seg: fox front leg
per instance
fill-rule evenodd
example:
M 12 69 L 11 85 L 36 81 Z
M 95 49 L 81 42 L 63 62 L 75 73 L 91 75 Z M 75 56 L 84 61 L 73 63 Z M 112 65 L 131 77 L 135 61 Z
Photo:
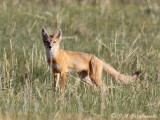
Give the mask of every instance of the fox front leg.
M 54 73 L 54 92 L 56 93 L 59 80 L 59 73 Z
M 62 82 L 61 93 L 64 94 L 65 82 L 66 76 L 66 72 L 62 72 L 61 74 Z

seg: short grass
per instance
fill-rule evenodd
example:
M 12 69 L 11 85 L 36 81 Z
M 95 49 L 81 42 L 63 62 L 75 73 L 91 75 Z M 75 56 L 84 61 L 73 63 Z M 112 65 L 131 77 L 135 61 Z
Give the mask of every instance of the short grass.
M 72 0 L 61 1 L 41 0 L 13 0 L 2 0 L 0 3 L 0 114 L 0 119 L 24 120 L 33 119 L 40 119 L 45 120 L 60 119 L 87 119 L 93 119 L 97 120 L 102 119 L 129 119 L 133 118 L 136 119 L 141 118 L 145 119 L 149 118 L 160 118 L 160 25 L 160 4 L 159 0 L 146 0 L 142 1 L 134 0 L 132 2 L 128 0 L 97 0 L 93 1 L 89 0 L 80 0 L 76 1 Z M 52 89 L 53 78 L 52 73 L 47 65 L 45 53 L 41 38 L 41 29 L 43 26 L 51 34 L 55 33 L 58 28 L 61 28 L 63 33 L 63 39 L 61 42 L 61 48 L 68 50 L 91 53 L 97 56 L 103 60 L 109 63 L 115 68 L 122 73 L 131 74 L 138 70 L 142 70 L 142 74 L 139 80 L 134 83 L 126 85 L 116 83 L 108 74 L 103 74 L 103 80 L 109 89 L 109 95 L 105 94 L 99 89 L 95 89 L 82 83 L 79 79 L 76 74 L 68 73 L 65 90 L 65 94 L 63 97 L 60 92 L 60 81 L 57 94 L 55 95 Z

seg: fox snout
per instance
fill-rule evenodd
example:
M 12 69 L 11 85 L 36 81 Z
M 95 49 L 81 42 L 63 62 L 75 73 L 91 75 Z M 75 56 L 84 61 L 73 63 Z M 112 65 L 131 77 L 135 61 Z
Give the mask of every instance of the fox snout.
M 53 47 L 49 46 L 47 47 L 50 49 Z

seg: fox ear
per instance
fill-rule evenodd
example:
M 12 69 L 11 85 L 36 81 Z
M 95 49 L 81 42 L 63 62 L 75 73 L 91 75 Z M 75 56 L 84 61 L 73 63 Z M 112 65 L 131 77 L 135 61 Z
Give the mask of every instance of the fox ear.
M 44 28 L 42 28 L 42 38 L 44 38 L 48 37 L 48 34 Z
M 61 39 L 62 35 L 62 32 L 60 28 L 56 33 L 55 36 L 56 38 Z

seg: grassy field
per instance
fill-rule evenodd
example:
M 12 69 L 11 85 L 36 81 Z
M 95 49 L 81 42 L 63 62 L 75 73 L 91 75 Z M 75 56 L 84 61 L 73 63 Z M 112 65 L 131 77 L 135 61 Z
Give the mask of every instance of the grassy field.
M 62 120 L 79 120 L 83 119 L 87 120 L 112 119 L 156 119 L 160 118 L 160 0 L 132 0 L 132 2 L 128 0 L 76 0 L 62 0 L 58 1 L 44 0 L 13 0 L 1 0 L 0 3 L 0 119 L 13 120 L 31 120 L 35 119 L 40 120 L 51 120 L 55 119 Z M 61 95 L 60 90 L 61 82 L 59 83 L 57 95 L 55 95 L 52 89 L 53 78 L 52 73 L 47 64 L 46 57 L 41 37 L 41 28 L 43 27 L 51 34 L 55 33 L 58 28 L 61 28 L 63 33 L 63 39 L 60 46 L 62 48 L 68 50 L 91 53 L 97 56 L 111 65 L 123 74 L 131 74 L 138 70 L 142 70 L 142 74 L 139 80 L 134 83 L 126 85 L 116 83 L 108 74 L 103 74 L 102 79 L 109 89 L 109 95 L 105 94 L 99 89 L 95 89 L 81 82 L 76 74 L 68 73 L 66 83 L 64 96 Z

